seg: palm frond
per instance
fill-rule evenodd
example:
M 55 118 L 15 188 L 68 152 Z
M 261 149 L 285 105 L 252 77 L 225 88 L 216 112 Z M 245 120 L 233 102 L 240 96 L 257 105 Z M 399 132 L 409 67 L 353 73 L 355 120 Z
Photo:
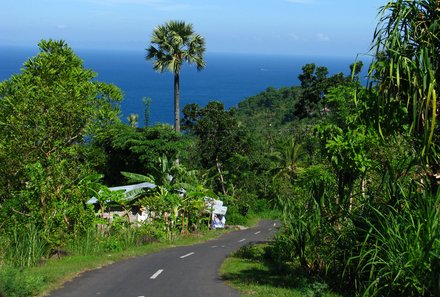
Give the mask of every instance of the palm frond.
M 122 175 L 127 178 L 129 183 L 139 183 L 144 182 L 155 183 L 154 178 L 150 175 L 145 175 L 128 172 L 121 172 Z

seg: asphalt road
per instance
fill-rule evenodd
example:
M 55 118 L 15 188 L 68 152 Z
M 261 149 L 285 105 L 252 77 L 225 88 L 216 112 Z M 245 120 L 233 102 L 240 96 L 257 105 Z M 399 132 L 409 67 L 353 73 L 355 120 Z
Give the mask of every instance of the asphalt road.
M 239 293 L 226 285 L 218 275 L 219 268 L 226 257 L 246 244 L 270 240 L 276 230 L 277 224 L 273 221 L 262 221 L 257 227 L 228 233 L 219 238 L 201 244 L 172 248 L 157 253 L 130 259 L 112 264 L 99 269 L 83 273 L 78 277 L 67 283 L 60 289 L 48 295 L 52 297 L 90 297 L 94 296 L 119 297 L 238 297 Z

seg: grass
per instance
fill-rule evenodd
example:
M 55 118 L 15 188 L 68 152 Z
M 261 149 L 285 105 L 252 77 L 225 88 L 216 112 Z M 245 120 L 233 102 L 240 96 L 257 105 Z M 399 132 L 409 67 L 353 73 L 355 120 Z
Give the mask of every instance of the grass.
M 241 296 L 264 297 L 302 297 L 306 296 L 315 297 L 321 296 L 330 297 L 340 297 L 340 295 L 330 292 L 326 284 L 308 277 L 298 265 L 277 265 L 268 258 L 266 250 L 267 245 L 248 245 L 243 248 L 227 259 L 223 264 L 221 268 L 221 276 L 232 287 L 240 291 Z
M 65 282 L 72 279 L 85 271 L 99 268 L 121 260 L 156 252 L 165 249 L 179 246 L 195 244 L 215 238 L 225 233 L 225 230 L 213 230 L 202 232 L 179 238 L 172 242 L 157 242 L 129 248 L 123 251 L 105 253 L 98 255 L 74 255 L 63 257 L 59 259 L 49 259 L 37 266 L 25 269 L 21 269 L 5 266 L 0 266 L 0 297 L 3 291 L 6 297 L 39 296 L 44 296 L 51 291 L 60 287 Z

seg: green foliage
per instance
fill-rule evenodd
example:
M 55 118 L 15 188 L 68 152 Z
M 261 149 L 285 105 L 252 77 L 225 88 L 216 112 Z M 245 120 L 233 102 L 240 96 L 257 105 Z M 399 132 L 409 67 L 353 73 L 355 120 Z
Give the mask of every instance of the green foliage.
M 440 291 L 439 278 L 440 260 L 439 256 L 440 248 L 439 218 L 440 212 L 439 206 L 440 200 L 439 194 L 435 195 L 426 192 L 422 193 L 413 192 L 416 189 L 404 189 L 408 191 L 401 192 L 401 199 L 395 205 L 375 206 L 369 205 L 367 210 L 371 215 L 367 217 L 363 216 L 358 218 L 363 228 L 357 231 L 364 235 L 365 240 L 359 243 L 359 253 L 352 257 L 347 264 L 347 271 L 353 269 L 356 282 L 366 296 L 433 296 L 438 295 Z M 410 196 L 405 196 L 408 192 Z
M 242 247 L 236 252 L 232 256 L 237 257 L 244 259 L 255 260 L 263 260 L 269 256 L 267 255 L 268 251 L 267 246 L 262 245 L 254 244 L 251 243 Z
M 401 0 L 391 1 L 381 8 L 380 13 L 381 17 L 374 34 L 373 47 L 375 58 L 370 71 L 371 78 L 379 83 L 377 103 L 378 110 L 384 119 L 379 128 L 384 135 L 392 128 L 388 124 L 389 119 L 393 120 L 397 117 L 401 118 L 401 123 L 409 124 L 409 131 L 416 139 L 420 139 L 420 153 L 428 162 L 438 163 L 439 133 L 439 125 L 436 119 L 440 104 L 438 100 L 440 73 L 439 69 L 440 65 L 440 41 L 438 37 L 440 32 L 439 17 L 439 2 L 435 0 L 419 0 L 415 1 Z
M 150 113 L 151 99 L 149 96 L 148 98 L 144 97 L 143 99 L 144 107 L 144 118 L 145 120 L 144 125 L 145 127 L 149 127 L 150 121 Z
M 327 98 L 332 110 L 318 128 L 323 150 L 328 157 L 328 163 L 331 167 L 319 165 L 308 166 L 292 182 L 292 196 L 280 196 L 278 202 L 284 213 L 284 228 L 275 241 L 274 252 L 282 262 L 298 259 L 302 267 L 310 273 L 327 278 L 332 285 L 369 296 L 423 295 L 434 296 L 438 289 L 431 285 L 439 280 L 424 271 L 436 271 L 438 258 L 437 235 L 430 230 L 435 230 L 437 219 L 433 213 L 438 212 L 438 198 L 421 197 L 420 192 L 430 192 L 428 184 L 416 185 L 412 182 L 423 177 L 418 172 L 411 146 L 412 142 L 401 136 L 390 137 L 387 143 L 381 141 L 362 109 L 358 113 L 353 109 L 356 105 L 369 104 L 369 97 L 358 93 L 351 104 L 346 101 L 351 91 L 345 87 L 332 90 Z M 429 207 L 420 202 L 434 201 Z
M 311 117 L 315 117 L 326 112 L 326 108 L 324 100 L 328 90 L 333 87 L 339 85 L 343 85 L 348 83 L 348 79 L 344 77 L 342 73 L 335 75 L 331 77 L 327 77 L 328 73 L 328 69 L 322 66 L 316 67 L 315 63 L 307 64 L 302 68 L 303 72 L 297 78 L 301 81 L 301 85 L 303 92 L 295 106 L 294 115 L 300 118 Z
M 5 248 L 6 253 L 4 257 L 4 261 L 5 265 L 22 269 L 37 265 L 48 253 L 48 248 L 47 243 L 44 239 L 43 232 L 39 230 L 33 225 L 27 225 L 14 228 Z
M 205 62 L 203 60 L 203 56 L 205 49 L 205 42 L 203 37 L 193 31 L 193 26 L 182 21 L 170 21 L 162 25 L 157 26 L 154 30 L 151 39 L 152 44 L 147 50 L 147 60 L 154 59 L 153 69 L 162 73 L 165 70 L 175 73 L 179 73 L 183 62 L 194 63 L 200 71 L 205 66 Z
M 201 162 L 204 167 L 208 168 L 216 166 L 217 162 L 224 162 L 235 154 L 244 154 L 246 151 L 246 131 L 240 127 L 235 115 L 234 110 L 225 110 L 223 103 L 215 101 L 210 101 L 205 108 L 200 108 L 197 104 L 187 105 L 183 111 L 184 115 L 183 124 L 184 129 L 199 137 L 199 151 L 201 155 Z
M 337 207 L 335 196 L 335 179 L 330 170 L 324 166 L 320 165 L 315 165 L 307 168 L 300 173 L 295 183 L 296 187 L 290 199 L 280 200 L 278 202 L 283 212 L 284 224 L 284 228 L 278 236 L 274 247 L 279 261 L 291 261 L 296 258 L 298 258 L 303 268 L 310 273 L 321 273 L 327 264 L 326 257 L 330 251 L 323 243 L 328 242 L 332 239 L 335 233 L 335 225 L 339 224 L 339 219 L 335 216 Z
M 228 206 L 227 220 L 228 218 L 227 224 L 232 225 L 246 225 L 247 221 L 246 217 L 240 211 L 239 207 L 238 207 L 233 204 L 227 204 L 231 206 Z
M 331 108 L 331 112 L 321 124 L 316 127 L 323 147 L 322 150 L 329 160 L 334 169 L 338 182 L 338 196 L 336 202 L 341 211 L 349 211 L 354 198 L 352 196 L 355 184 L 358 179 L 364 179 L 368 171 L 373 169 L 377 165 L 377 161 L 373 160 L 374 153 L 377 149 L 379 144 L 379 137 L 374 128 L 370 126 L 366 120 L 362 118 L 363 114 L 361 110 L 356 109 L 358 102 L 354 100 L 356 91 L 353 87 L 343 86 L 330 90 L 327 101 Z M 364 100 L 363 93 L 358 93 L 358 100 Z
M 406 42 L 422 44 L 422 39 L 411 41 L 414 36 L 404 37 L 412 30 L 418 34 L 414 21 L 422 27 L 430 20 L 419 20 L 420 16 L 437 15 L 438 3 L 428 5 L 428 1 L 396 1 L 387 5 L 385 9 L 391 8 L 390 14 L 385 14 L 375 39 L 377 47 L 383 50 L 377 53 L 373 71 L 377 84 L 367 91 L 360 87 L 356 78 L 359 65 L 351 65 L 354 83 L 341 80 L 337 87 L 330 88 L 331 83 L 325 80 L 326 72 L 312 64 L 304 66 L 301 77 L 303 93 L 295 108 L 300 112 L 300 103 L 304 102 L 308 115 L 322 107 L 319 120 L 314 128 L 320 140 L 320 150 L 326 159 L 312 158 L 304 160 L 323 164 L 304 163 L 304 169 L 288 178 L 274 180 L 277 205 L 283 212 L 284 225 L 273 246 L 273 253 L 282 264 L 297 260 L 308 273 L 327 279 L 330 285 L 351 293 L 366 296 L 437 296 L 439 288 L 438 270 L 439 266 L 438 203 L 438 168 L 434 137 L 429 145 L 428 136 L 436 126 L 435 117 L 431 115 L 436 103 L 436 84 L 424 62 L 419 64 L 418 58 L 427 60 L 421 53 L 407 58 L 416 51 L 400 52 L 406 48 L 400 46 Z M 295 143 L 303 143 L 303 138 L 291 132 Z M 423 88 L 431 84 L 432 93 L 425 92 Z M 426 85 L 419 84 L 419 77 L 431 76 L 423 79 Z M 306 126 L 302 120 L 291 127 Z M 399 31 L 406 26 L 414 26 L 407 31 Z M 437 61 L 437 55 L 433 55 L 430 62 Z M 410 96 L 422 96 L 419 101 Z M 312 151 L 317 146 L 307 145 Z M 428 40 L 430 27 L 426 32 Z M 411 79 L 408 72 L 414 72 Z M 422 137 L 422 144 L 417 138 Z M 426 156 L 421 161 L 420 155 Z
M 134 228 L 126 223 L 126 220 L 119 220 L 116 218 L 111 224 L 108 229 L 108 232 L 103 232 L 94 226 L 90 226 L 87 230 L 74 238 L 70 238 L 66 243 L 65 249 L 66 249 L 69 255 L 81 256 L 100 255 L 110 252 L 117 252 L 129 249 L 135 246 L 150 244 L 166 237 L 167 236 L 160 234 L 161 230 L 160 227 L 153 224 L 147 223 Z
M 93 80 L 97 74 L 84 68 L 81 59 L 74 54 L 64 41 L 42 40 L 39 45 L 40 53 L 24 63 L 22 73 L 13 76 L 0 84 L 0 112 L 3 116 L 0 126 L 0 145 L 2 149 L 0 155 L 0 214 L 2 231 L 13 237 L 26 236 L 26 228 L 14 229 L 15 227 L 33 224 L 49 250 L 54 249 L 61 244 L 66 234 L 79 229 L 90 222 L 90 209 L 84 208 L 83 204 L 87 198 L 85 188 L 79 185 L 80 180 L 91 173 L 91 166 L 96 160 L 96 152 L 87 146 L 88 141 L 101 129 L 107 125 L 118 121 L 119 110 L 114 105 L 123 98 L 119 88 Z M 14 236 L 14 230 L 23 234 Z
M 151 45 L 147 50 L 146 60 L 154 60 L 153 65 L 153 69 L 159 72 L 168 71 L 174 74 L 174 125 L 176 132 L 180 132 L 180 111 L 179 107 L 180 101 L 179 89 L 180 85 L 180 72 L 183 62 L 196 65 L 197 70 L 202 70 L 206 64 L 203 57 L 205 50 L 205 41 L 202 36 L 194 32 L 192 24 L 188 24 L 183 21 L 170 21 L 162 25 L 157 26 L 153 31 L 151 39 Z
M 298 174 L 302 169 L 303 150 L 301 144 L 296 143 L 294 139 L 292 138 L 288 140 L 284 140 L 282 144 L 278 144 L 278 145 L 271 155 L 276 161 L 276 167 L 272 170 L 274 173 L 274 178 L 280 177 L 284 177 L 293 182 L 296 178 Z
M 293 87 L 277 89 L 270 87 L 263 92 L 257 95 L 248 98 L 238 103 L 237 113 L 241 121 L 247 126 L 249 130 L 261 133 L 265 136 L 265 139 L 270 139 L 270 133 L 274 133 L 281 125 L 292 120 L 292 112 L 297 101 L 301 93 L 301 89 L 298 87 Z M 258 135 L 257 133 L 254 137 Z
M 311 278 L 301 270 L 297 263 L 291 266 L 281 265 L 273 261 L 271 247 L 263 244 L 251 244 L 243 247 L 226 260 L 221 269 L 222 278 L 228 281 L 228 283 L 241 292 L 241 296 L 275 296 L 279 297 L 322 296 L 340 296 L 329 291 L 328 285 L 319 279 Z
M 105 162 L 97 168 L 104 174 L 104 181 L 110 185 L 122 185 L 125 181 L 124 177 L 119 172 L 134 172 L 146 175 L 156 171 L 159 166 L 158 159 L 164 156 L 168 159 L 176 159 L 179 155 L 184 154 L 184 149 L 188 142 L 179 134 L 174 131 L 171 126 L 162 124 L 157 125 L 140 129 L 136 129 L 123 124 L 117 124 L 109 127 L 100 133 L 93 144 L 96 148 L 104 147 Z
M 135 128 L 137 128 L 139 123 L 139 115 L 137 114 L 130 114 L 127 118 L 127 119 L 129 122 L 130 127 Z
M 204 109 L 196 104 L 186 105 L 183 110 L 184 115 L 183 124 L 183 129 L 198 137 L 197 149 L 201 166 L 206 170 L 209 170 L 209 175 L 217 181 L 214 190 L 221 190 L 223 194 L 227 194 L 230 183 L 228 179 L 228 170 L 233 168 L 225 167 L 230 164 L 227 162 L 232 158 L 238 159 L 242 156 L 246 155 L 250 148 L 249 138 L 246 130 L 240 126 L 233 110 L 225 110 L 222 103 L 215 101 L 210 101 Z
M 0 271 L 0 295 L 7 297 L 36 296 L 41 286 L 44 282 L 44 277 L 40 275 L 36 274 L 30 274 L 18 268 L 11 267 L 7 266 L 8 267 L 3 267 Z
M 23 182 L 17 174 L 25 166 L 38 160 L 42 162 L 47 158 L 54 155 L 65 158 L 72 158 L 81 153 L 81 144 L 98 129 L 110 122 L 118 120 L 117 116 L 119 111 L 113 107 L 115 101 L 120 101 L 122 97 L 120 90 L 113 86 L 91 80 L 97 75 L 90 70 L 84 69 L 82 62 L 63 41 L 54 41 L 50 40 L 40 42 L 40 54 L 24 63 L 23 72 L 14 76 L 0 84 L 0 112 L 4 116 L 0 125 L 0 130 L 2 142 L 2 190 L 10 191 L 15 186 Z M 13 180 L 4 180 L 9 177 Z
M 267 90 L 240 103 L 237 109 L 225 110 L 221 102 L 210 102 L 205 108 L 193 103 L 184 107 L 182 125 L 187 134 L 181 135 L 166 125 L 148 126 L 150 101 L 144 99 L 146 128 L 137 128 L 138 116 L 130 116 L 131 126 L 120 124 L 115 103 L 123 97 L 116 87 L 95 81 L 94 72 L 83 68 L 82 62 L 63 41 L 41 41 L 40 54 L 25 63 L 23 72 L 0 84 L 0 112 L 4 116 L 0 123 L 0 215 L 1 247 L 0 292 L 12 296 L 35 295 L 35 289 L 44 279 L 31 277 L 9 266 L 24 268 L 34 266 L 53 251 L 64 248 L 70 253 L 81 255 L 116 252 L 159 239 L 174 240 L 180 234 L 206 228 L 209 218 L 205 212 L 205 197 L 217 197 L 214 191 L 223 193 L 219 197 L 228 207 L 228 224 L 243 224 L 257 212 L 276 206 L 282 213 L 283 225 L 272 246 L 263 250 L 255 245 L 244 248 L 238 255 L 249 263 L 271 260 L 277 269 L 289 269 L 300 266 L 306 274 L 319 279 L 310 283 L 303 278 L 279 278 L 284 287 L 291 288 L 291 280 L 303 282 L 302 296 L 321 296 L 329 286 L 354 294 L 366 296 L 436 296 L 440 294 L 440 255 L 438 169 L 439 126 L 437 122 L 439 66 L 439 2 L 429 0 L 394 0 L 383 7 L 373 43 L 374 59 L 370 72 L 371 84 L 368 90 L 360 86 L 358 76 L 363 65 L 360 61 L 350 65 L 351 76 L 335 75 L 329 78 L 327 68 L 307 63 L 299 77 L 302 86 Z M 175 76 L 175 129 L 179 132 L 179 74 L 184 61 L 203 69 L 204 39 L 183 22 L 171 21 L 153 31 L 147 59 L 154 59 L 153 68 L 159 71 L 171 71 Z M 113 192 L 98 182 L 102 176 L 92 175 L 94 168 L 104 173 L 106 184 L 123 184 L 126 176 L 132 182 L 148 181 L 157 184 L 156 188 L 133 193 L 151 214 L 147 223 L 134 229 L 124 215 L 109 222 L 103 215 L 111 205 L 121 207 L 127 212 L 131 205 L 121 192 Z M 254 275 L 262 276 L 269 271 L 278 278 L 280 271 L 259 266 L 262 272 L 228 274 L 228 278 L 252 282 Z M 85 201 L 93 196 L 98 199 L 101 216 L 96 217 Z
M 174 161 L 170 161 L 165 157 L 159 159 L 159 165 L 153 174 L 147 176 L 139 174 L 124 172 L 121 173 L 130 180 L 128 182 L 150 182 L 156 185 L 153 189 L 143 190 L 136 193 L 139 200 L 140 205 L 144 206 L 150 215 L 147 224 L 154 226 L 150 231 L 156 235 L 172 241 L 178 233 L 185 233 L 200 229 L 207 225 L 209 219 L 206 211 L 205 198 L 207 197 L 216 198 L 215 193 L 204 186 L 204 182 L 199 180 L 196 171 L 186 169 L 180 162 Z
M 159 186 L 141 200 L 144 206 L 145 204 L 149 211 L 155 215 L 151 218 L 159 228 L 166 231 L 167 239 L 173 240 L 177 233 L 185 233 L 202 228 L 208 223 L 208 217 L 205 211 L 206 208 L 204 199 L 208 196 L 215 197 L 214 193 L 206 189 L 200 184 L 189 185 L 185 183 L 185 193 L 181 193 L 180 183 L 176 183 L 174 190 L 171 186 L 169 190 L 161 186 Z

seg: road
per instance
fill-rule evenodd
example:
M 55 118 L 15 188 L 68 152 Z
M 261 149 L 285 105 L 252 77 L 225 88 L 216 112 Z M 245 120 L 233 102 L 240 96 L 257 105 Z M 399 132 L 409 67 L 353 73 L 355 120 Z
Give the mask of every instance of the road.
M 257 227 L 239 231 L 233 231 L 218 238 L 201 244 L 171 248 L 160 252 L 130 259 L 115 263 L 96 270 L 85 272 L 70 282 L 66 283 L 63 288 L 55 291 L 48 295 L 52 297 L 90 297 L 94 296 L 119 297 L 238 297 L 239 293 L 229 287 L 219 278 L 218 271 L 225 258 L 230 254 L 246 244 L 270 240 L 276 230 L 277 224 L 273 221 L 261 221 Z

